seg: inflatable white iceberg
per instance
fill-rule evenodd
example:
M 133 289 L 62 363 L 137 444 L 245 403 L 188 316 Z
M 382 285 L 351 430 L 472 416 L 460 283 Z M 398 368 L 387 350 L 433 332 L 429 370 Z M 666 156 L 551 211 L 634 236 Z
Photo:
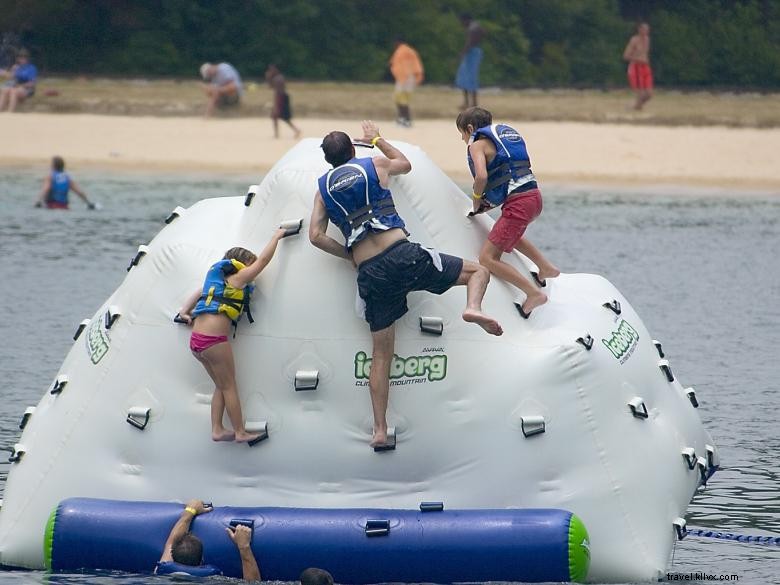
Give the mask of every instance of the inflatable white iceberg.
M 243 413 L 252 428 L 266 428 L 269 438 L 253 447 L 210 441 L 209 406 L 213 384 L 188 349 L 189 328 L 171 321 L 186 295 L 199 286 L 208 267 L 233 245 L 259 250 L 281 221 L 309 217 L 317 178 L 327 170 L 317 139 L 303 140 L 270 171 L 253 196 L 204 200 L 187 209 L 177 208 L 162 231 L 136 255 L 124 282 L 84 326 L 56 377 L 36 407 L 25 414 L 0 513 L 0 566 L 44 568 L 44 534 L 49 516 L 62 500 L 72 497 L 161 502 L 199 497 L 223 506 L 341 509 L 346 508 L 415 509 L 421 501 L 442 502 L 449 509 L 557 508 L 575 513 L 588 529 L 591 560 L 587 581 L 649 581 L 664 573 L 678 524 L 695 492 L 719 466 L 716 450 L 698 415 L 695 392 L 680 385 L 662 351 L 625 298 L 603 277 L 567 273 L 547 283 L 549 302 L 524 321 L 515 310 L 515 289 L 493 277 L 483 307 L 502 323 L 505 333 L 499 339 L 460 319 L 466 291 L 458 287 L 441 296 L 412 292 L 407 315 L 398 322 L 388 417 L 397 439 L 396 450 L 379 454 L 370 449 L 371 413 L 367 382 L 372 347 L 367 324 L 356 314 L 353 265 L 314 249 L 304 234 L 283 240 L 271 265 L 260 275 L 252 302 L 254 325 L 242 320 L 233 343 Z M 397 143 L 413 164 L 412 173 L 391 180 L 395 203 L 415 241 L 468 258 L 475 258 L 493 221 L 488 217 L 466 218 L 464 194 L 417 147 Z M 509 259 L 526 275 L 535 267 L 518 255 Z M 360 147 L 358 157 L 378 153 Z

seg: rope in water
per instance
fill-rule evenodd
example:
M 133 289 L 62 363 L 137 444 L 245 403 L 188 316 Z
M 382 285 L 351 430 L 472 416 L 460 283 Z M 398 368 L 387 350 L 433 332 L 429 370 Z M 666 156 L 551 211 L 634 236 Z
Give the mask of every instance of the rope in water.
M 695 536 L 735 541 L 745 543 L 759 544 L 780 546 L 780 537 L 734 534 L 734 533 L 700 529 L 688 529 L 685 533 L 686 536 Z

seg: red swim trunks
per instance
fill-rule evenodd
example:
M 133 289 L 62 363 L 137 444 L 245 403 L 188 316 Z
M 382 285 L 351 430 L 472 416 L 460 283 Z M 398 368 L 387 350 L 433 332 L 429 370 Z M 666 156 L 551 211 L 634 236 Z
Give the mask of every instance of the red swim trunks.
M 540 215 L 542 208 L 542 199 L 540 190 L 535 188 L 510 197 L 502 206 L 502 213 L 490 232 L 488 239 L 491 243 L 504 252 L 510 252 L 523 236 L 529 224 Z
M 45 206 L 49 209 L 62 209 L 67 210 L 70 208 L 69 207 L 68 203 L 64 203 L 53 201 L 47 201 Z
M 193 353 L 199 353 L 215 345 L 223 342 L 227 342 L 227 336 L 224 335 L 220 336 L 215 336 L 192 332 L 190 340 L 190 348 Z
M 653 79 L 651 67 L 648 63 L 636 62 L 637 61 L 629 63 L 627 74 L 630 87 L 634 90 L 653 90 Z

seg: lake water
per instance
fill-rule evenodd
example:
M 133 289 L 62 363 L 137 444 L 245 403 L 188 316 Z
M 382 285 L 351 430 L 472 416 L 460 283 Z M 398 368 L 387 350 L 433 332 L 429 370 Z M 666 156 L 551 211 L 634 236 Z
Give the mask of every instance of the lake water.
M 549 187 L 545 189 L 545 211 L 527 233 L 565 272 L 598 272 L 613 282 L 636 308 L 654 337 L 660 340 L 682 383 L 696 388 L 701 405 L 698 410 L 719 449 L 722 466 L 703 493 L 696 497 L 686 516 L 689 526 L 752 534 L 780 536 L 780 397 L 780 197 L 773 195 L 682 194 L 668 187 L 644 193 Z M 36 404 L 52 380 L 71 345 L 75 326 L 105 300 L 124 278 L 126 266 L 139 245 L 151 241 L 174 206 L 187 207 L 203 197 L 243 195 L 256 177 L 82 172 L 76 179 L 103 208 L 89 212 L 76 197 L 69 213 L 31 208 L 43 177 L 29 169 L 0 169 L 0 271 L 6 284 L 6 304 L 23 307 L 24 311 L 5 310 L 0 321 L 0 379 L 4 380 L 0 405 L 0 448 L 16 443 L 19 417 L 27 406 Z M 780 548 L 690 537 L 676 545 L 669 572 L 737 576 L 741 583 L 780 583 Z M 152 581 L 152 577 L 117 575 L 47 575 L 41 572 L 0 572 L 0 585 L 24 583 L 83 583 L 87 585 L 127 585 Z M 9 466 L 0 456 L 0 497 Z

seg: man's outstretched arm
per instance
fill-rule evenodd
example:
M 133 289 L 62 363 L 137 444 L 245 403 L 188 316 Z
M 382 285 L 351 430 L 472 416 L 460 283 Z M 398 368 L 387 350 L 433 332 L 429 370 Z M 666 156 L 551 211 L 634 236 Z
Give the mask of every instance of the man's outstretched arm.
M 382 170 L 389 176 L 406 174 L 410 172 L 412 167 L 410 162 L 402 152 L 380 136 L 378 127 L 371 120 L 365 120 L 361 123 L 364 135 L 361 141 L 375 145 L 387 157 L 373 157 L 373 163 L 380 176 L 380 183 L 386 186 L 385 182 L 382 179 Z
M 237 525 L 234 529 L 226 528 L 228 535 L 237 547 L 241 559 L 243 579 L 250 582 L 262 580 L 259 567 L 251 547 L 252 531 L 249 527 L 242 525 Z
M 328 253 L 338 257 L 351 260 L 351 257 L 345 249 L 343 245 L 334 239 L 328 236 L 326 232 L 329 220 L 326 208 L 318 189 L 315 195 L 312 213 L 309 225 L 309 238 L 311 243 L 316 247 Z
M 193 519 L 197 515 L 210 512 L 212 508 L 207 508 L 201 500 L 189 500 L 179 518 L 172 529 L 165 543 L 161 558 L 158 562 L 170 562 L 173 560 L 172 553 L 172 547 L 174 543 L 189 531 Z

